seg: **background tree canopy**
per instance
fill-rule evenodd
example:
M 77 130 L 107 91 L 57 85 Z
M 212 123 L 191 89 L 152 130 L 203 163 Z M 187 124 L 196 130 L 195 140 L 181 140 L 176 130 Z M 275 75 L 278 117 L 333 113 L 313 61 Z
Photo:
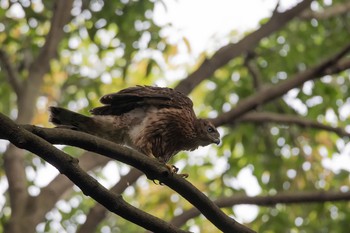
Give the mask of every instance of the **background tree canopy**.
M 162 1 L 140 1 L 136 0 L 106 1 L 99 0 L 11 1 L 1 0 L 0 5 L 0 113 L 0 149 L 0 193 L 0 232 L 142 232 L 148 225 L 172 223 L 170 231 L 217 232 L 220 224 L 215 222 L 215 216 L 195 205 L 197 196 L 190 197 L 197 188 L 218 205 L 225 214 L 221 219 L 225 224 L 227 215 L 239 221 L 249 228 L 259 232 L 346 232 L 350 221 L 349 159 L 350 83 L 349 69 L 350 65 L 350 4 L 347 0 L 321 1 L 305 0 L 289 9 L 283 11 L 277 6 L 270 17 L 262 20 L 259 28 L 244 35 L 238 34 L 232 28 L 232 33 L 223 38 L 216 51 L 205 52 L 198 57 L 195 64 L 178 64 L 180 52 L 192 50 L 186 37 L 174 44 L 165 32 L 172 25 L 158 25 L 154 22 L 153 13 L 156 4 L 166 4 Z M 89 109 L 98 106 L 98 97 L 136 84 L 149 85 L 167 85 L 190 95 L 199 116 L 211 118 L 222 134 L 222 145 L 212 146 L 192 152 L 182 152 L 172 160 L 183 171 L 190 174 L 186 182 L 176 177 L 165 178 L 160 176 L 162 168 L 120 147 L 113 148 L 101 140 L 101 151 L 83 135 L 34 127 L 25 124 L 53 127 L 48 121 L 48 106 L 56 105 L 87 114 Z M 181 80 L 164 79 L 169 72 L 181 74 Z M 154 174 L 165 186 L 156 185 L 148 179 Z M 123 208 L 137 207 L 126 214 L 114 214 L 107 210 L 117 213 Z M 117 160 L 93 153 L 120 154 Z M 92 182 L 91 177 L 95 178 L 112 192 Z M 145 222 L 139 211 L 150 214 Z M 58 146 L 62 153 L 48 143 L 65 145 Z M 4 116 L 9 116 L 19 127 Z M 46 161 L 55 166 L 62 174 L 52 167 Z

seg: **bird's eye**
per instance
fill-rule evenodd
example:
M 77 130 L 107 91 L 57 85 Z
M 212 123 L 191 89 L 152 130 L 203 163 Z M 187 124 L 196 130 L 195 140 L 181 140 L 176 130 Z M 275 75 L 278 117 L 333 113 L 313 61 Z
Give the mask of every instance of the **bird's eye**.
M 209 126 L 207 129 L 207 133 L 208 131 L 210 133 L 214 131 L 214 129 L 213 128 Z

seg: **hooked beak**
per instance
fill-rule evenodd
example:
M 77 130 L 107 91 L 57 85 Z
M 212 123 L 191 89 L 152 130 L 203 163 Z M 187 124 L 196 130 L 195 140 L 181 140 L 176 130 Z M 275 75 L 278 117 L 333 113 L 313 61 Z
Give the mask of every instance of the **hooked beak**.
M 219 145 L 221 141 L 220 141 L 219 137 L 218 139 L 214 139 L 214 141 L 213 142 L 217 144 L 218 145 Z

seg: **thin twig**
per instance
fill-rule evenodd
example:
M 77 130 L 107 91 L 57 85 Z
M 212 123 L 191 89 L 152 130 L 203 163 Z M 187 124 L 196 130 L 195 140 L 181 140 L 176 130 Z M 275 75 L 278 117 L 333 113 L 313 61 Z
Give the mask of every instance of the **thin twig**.
M 292 115 L 281 114 L 269 112 L 252 112 L 244 115 L 237 120 L 237 122 L 245 122 L 262 123 L 271 122 L 289 125 L 294 124 L 303 127 L 314 128 L 336 133 L 338 136 L 343 137 L 345 136 L 350 137 L 350 133 L 346 132 L 343 128 L 339 127 L 334 127 L 323 124 L 316 121 L 311 120 L 303 118 L 298 116 Z
M 224 208 L 231 207 L 235 205 L 245 204 L 249 204 L 261 206 L 273 206 L 277 204 L 286 204 L 309 203 L 321 203 L 331 201 L 350 201 L 350 192 L 344 192 L 322 191 L 307 191 L 309 192 L 304 192 L 282 193 L 274 195 L 268 196 L 257 196 L 253 197 L 247 196 L 241 196 L 223 197 L 218 199 L 214 201 L 220 208 Z M 185 224 L 188 220 L 199 216 L 200 212 L 195 208 L 190 209 L 185 211 L 180 215 L 173 218 L 170 222 L 171 223 L 178 227 L 180 227 Z
M 273 11 L 272 16 L 278 13 L 278 9 L 280 5 L 280 0 L 278 0 L 278 1 Z
M 262 77 L 256 64 L 253 59 L 255 55 L 254 54 L 253 52 L 248 52 L 245 58 L 244 63 L 247 68 L 253 79 L 253 83 L 254 89 L 258 91 L 262 86 Z

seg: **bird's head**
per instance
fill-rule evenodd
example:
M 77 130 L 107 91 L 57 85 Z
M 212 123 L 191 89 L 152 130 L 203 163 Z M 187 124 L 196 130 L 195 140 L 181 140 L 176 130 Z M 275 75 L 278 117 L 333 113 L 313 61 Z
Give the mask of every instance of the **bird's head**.
M 200 146 L 206 146 L 212 143 L 214 143 L 218 145 L 220 142 L 220 135 L 216 128 L 209 120 L 203 119 L 198 119 L 196 124 L 197 138 L 200 141 L 198 142 Z

